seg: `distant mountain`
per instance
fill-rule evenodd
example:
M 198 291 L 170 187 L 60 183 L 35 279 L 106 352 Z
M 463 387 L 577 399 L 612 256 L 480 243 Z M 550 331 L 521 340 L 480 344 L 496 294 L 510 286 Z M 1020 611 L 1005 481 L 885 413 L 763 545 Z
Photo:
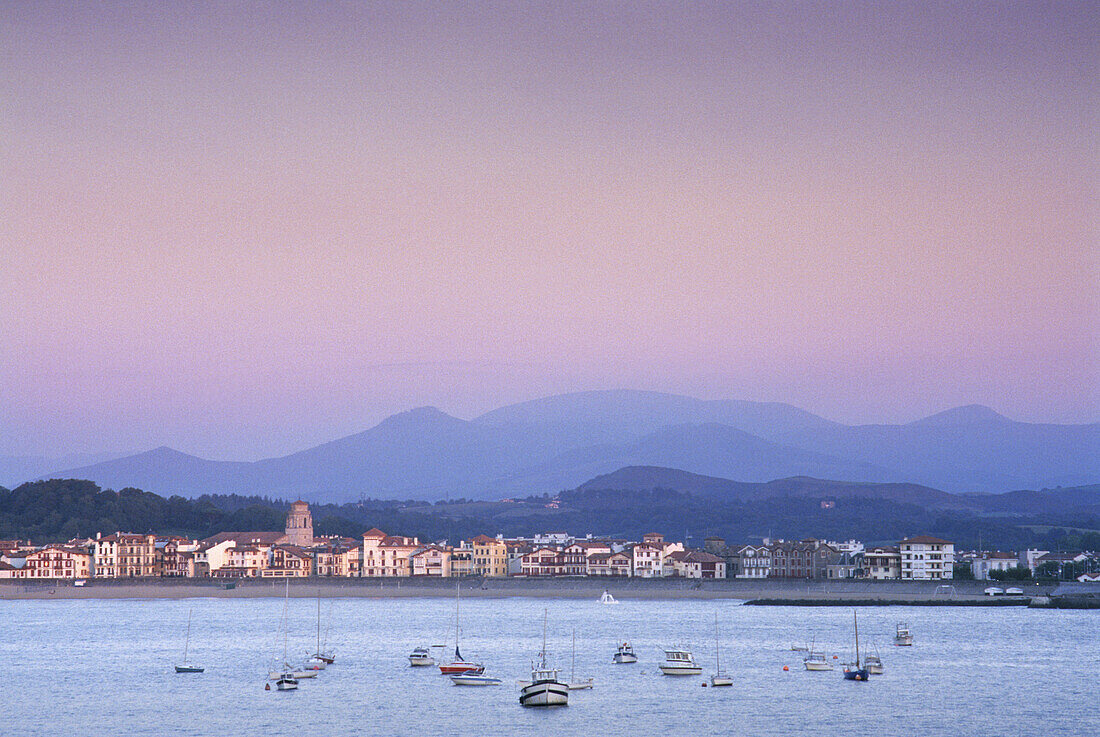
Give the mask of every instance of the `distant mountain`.
M 904 425 L 829 426 L 788 431 L 778 436 L 778 441 L 804 449 L 888 467 L 900 474 L 893 480 L 904 480 L 956 492 L 999 492 L 1006 489 L 1081 485 L 1100 482 L 1100 424 L 1076 425 L 1035 424 L 1012 421 L 985 407 L 972 405 L 947 411 Z
M 974 500 L 914 484 L 892 483 L 856 483 L 825 480 L 803 476 L 775 480 L 763 483 L 745 483 L 722 478 L 693 474 L 670 468 L 633 466 L 594 478 L 575 489 L 580 492 L 597 490 L 650 491 L 661 489 L 742 502 L 755 501 L 776 497 L 794 497 L 816 499 L 879 499 L 931 509 L 982 509 L 981 504 Z
M 396 414 L 368 430 L 283 457 L 248 463 L 210 461 L 166 448 L 47 473 L 39 470 L 24 478 L 9 478 L 7 485 L 37 478 L 86 478 L 110 488 L 137 487 L 164 495 L 196 496 L 205 493 L 302 497 L 315 502 L 347 502 L 367 497 L 435 500 L 458 497 L 486 499 L 571 490 L 593 477 L 629 466 L 660 466 L 737 481 L 759 483 L 794 477 L 842 480 L 846 482 L 915 484 L 951 492 L 997 493 L 1010 489 L 1100 484 L 1100 425 L 1046 425 L 1015 422 L 981 406 L 960 407 L 905 425 L 844 426 L 784 404 L 737 401 L 709 401 L 653 392 L 605 391 L 562 395 L 506 406 L 467 422 L 430 407 Z
M 492 487 L 518 495 L 522 489 L 571 489 L 595 475 L 604 474 L 625 466 L 651 465 L 680 469 L 693 473 L 754 482 L 801 475 L 862 481 L 886 481 L 899 477 L 895 472 L 869 464 L 777 444 L 726 425 L 705 424 L 666 427 L 637 439 L 620 444 L 591 446 L 566 452 L 540 465 L 525 469 Z
M 577 446 L 624 442 L 672 425 L 703 424 L 723 424 L 766 439 L 797 430 L 824 429 L 836 426 L 833 422 L 787 404 L 738 400 L 702 400 L 673 394 L 628 390 L 609 390 L 563 394 L 506 406 L 475 418 L 474 423 L 493 427 L 538 428 Z
M 100 463 L 129 455 L 123 452 L 105 452 L 101 453 L 84 453 L 53 457 L 21 455 L 17 456 L 0 456 L 0 485 L 13 487 L 22 482 L 60 468 L 70 468 Z

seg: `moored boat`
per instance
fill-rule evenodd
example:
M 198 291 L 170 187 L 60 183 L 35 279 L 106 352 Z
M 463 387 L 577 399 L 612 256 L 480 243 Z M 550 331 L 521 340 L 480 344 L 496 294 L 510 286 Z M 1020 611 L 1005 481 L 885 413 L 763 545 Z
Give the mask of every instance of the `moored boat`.
M 697 675 L 702 674 L 702 668 L 697 664 L 691 651 L 684 649 L 671 649 L 664 649 L 665 661 L 658 666 L 662 674 L 672 676 Z
M 807 671 L 830 671 L 834 669 L 831 663 L 827 660 L 825 652 L 819 652 L 815 651 L 814 647 L 816 640 L 814 639 L 807 650 L 807 655 L 803 660 L 804 666 Z
M 183 660 L 183 665 L 178 664 L 174 666 L 176 673 L 203 673 L 205 668 L 188 663 L 188 657 L 190 632 L 191 626 L 192 610 L 189 610 L 189 613 Z
M 717 611 L 715 614 L 716 668 L 715 674 L 711 677 L 710 682 L 711 686 L 716 687 L 724 687 L 733 685 L 733 679 L 721 671 L 719 653 L 718 618 Z
M 618 604 L 619 602 L 606 590 L 604 590 L 599 600 L 603 604 Z
M 843 675 L 844 679 L 855 681 L 867 681 L 869 677 L 869 673 L 867 669 L 861 666 L 859 649 L 858 630 L 858 620 L 855 612 L 853 610 L 853 615 L 855 638 L 855 658 L 854 663 L 845 665 Z
M 454 685 L 461 686 L 486 686 L 499 685 L 502 683 L 501 679 L 484 675 L 484 674 L 470 672 L 461 674 L 451 675 L 450 677 Z
M 896 633 L 894 639 L 894 644 L 897 646 L 912 646 L 913 642 L 913 637 L 909 628 L 908 624 L 904 622 L 899 622 L 896 627 Z
M 532 667 L 531 681 L 521 687 L 519 699 L 520 704 L 526 707 L 568 706 L 569 686 L 558 678 L 559 670 L 548 665 L 546 643 L 546 613 L 544 609 L 544 622 L 543 645 L 539 655 L 539 661 Z
M 618 646 L 617 650 L 613 657 L 613 664 L 623 664 L 636 663 L 638 659 L 632 647 L 629 642 L 625 642 Z
M 436 661 L 429 648 L 423 647 L 415 647 L 408 656 L 410 667 L 422 667 L 435 665 Z
M 484 666 L 480 664 L 466 661 L 461 655 L 459 647 L 459 636 L 460 632 L 459 623 L 460 599 L 460 584 L 457 585 L 456 590 L 455 646 L 454 659 L 449 663 L 440 663 L 439 668 L 440 672 L 445 675 L 452 675 L 469 673 L 480 674 L 484 673 Z

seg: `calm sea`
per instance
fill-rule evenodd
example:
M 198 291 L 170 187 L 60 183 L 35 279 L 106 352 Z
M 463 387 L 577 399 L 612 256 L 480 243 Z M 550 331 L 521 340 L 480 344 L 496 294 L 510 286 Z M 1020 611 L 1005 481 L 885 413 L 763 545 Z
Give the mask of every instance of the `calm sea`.
M 374 734 L 383 735 L 758 735 L 1100 735 L 1100 617 L 1094 612 L 1024 610 L 1020 608 L 860 608 L 861 641 L 879 648 L 887 673 L 864 684 L 844 681 L 839 672 L 809 673 L 789 646 L 811 639 L 843 663 L 853 649 L 851 608 L 745 607 L 734 601 L 625 601 L 614 607 L 587 600 L 462 599 L 462 654 L 485 664 L 505 685 L 481 688 L 455 687 L 434 668 L 408 668 L 406 655 L 413 646 L 453 641 L 455 603 L 452 598 L 323 600 L 320 611 L 338 662 L 291 694 L 264 690 L 266 672 L 284 650 L 279 630 L 284 601 L 271 599 L 0 601 L 0 651 L 5 673 L 2 694 L 5 735 L 282 735 Z M 572 693 L 569 707 L 546 711 L 524 709 L 518 705 L 516 680 L 525 677 L 541 642 L 543 608 L 548 609 L 550 651 L 568 676 L 571 633 L 576 631 L 576 676 L 595 678 L 594 690 Z M 714 670 L 714 613 L 719 617 L 722 666 L 736 678 L 734 688 L 702 688 L 704 677 L 664 678 L 656 668 L 662 644 L 690 644 L 708 674 Z M 307 599 L 289 600 L 289 650 L 300 660 L 316 639 L 316 603 Z M 171 665 L 181 659 L 189 609 L 193 612 L 191 659 L 207 668 L 202 675 L 176 675 Z M 630 639 L 641 659 L 636 665 L 612 665 L 616 642 Z M 916 638 L 910 649 L 890 645 L 897 621 L 907 620 Z

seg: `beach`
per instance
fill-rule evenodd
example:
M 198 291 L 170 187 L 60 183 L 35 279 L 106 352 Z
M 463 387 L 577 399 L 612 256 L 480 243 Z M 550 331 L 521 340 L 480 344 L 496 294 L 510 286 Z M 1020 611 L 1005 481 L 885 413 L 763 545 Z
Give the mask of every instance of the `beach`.
M 1024 605 L 1032 597 L 1049 595 L 1054 585 L 1032 583 L 1020 586 L 1024 591 L 1023 597 L 988 597 L 982 592 L 995 581 L 956 581 L 949 583 L 884 581 L 720 580 L 613 578 L 508 578 L 291 579 L 289 588 L 284 580 L 262 579 L 221 580 L 209 579 L 88 579 L 82 587 L 70 581 L 46 582 L 13 581 L 0 583 L 0 599 L 163 599 L 216 598 L 227 599 L 277 597 L 370 598 L 451 597 L 460 584 L 463 597 L 484 598 L 530 597 L 573 599 L 597 599 L 605 589 L 618 600 L 699 599 L 735 599 L 764 604 L 828 605 L 833 604 L 872 605 Z

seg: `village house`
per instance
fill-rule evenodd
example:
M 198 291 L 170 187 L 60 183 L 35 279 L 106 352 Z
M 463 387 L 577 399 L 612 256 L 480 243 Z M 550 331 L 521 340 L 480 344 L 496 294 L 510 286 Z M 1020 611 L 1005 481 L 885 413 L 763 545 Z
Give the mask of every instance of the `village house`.
M 964 556 L 959 562 L 964 563 L 969 563 L 975 580 L 990 580 L 990 574 L 996 571 L 1003 572 L 1013 568 L 1019 567 L 1019 558 L 1017 554 L 997 551 L 990 552 L 986 551 Z
M 118 532 L 104 537 L 98 534 L 93 544 L 92 576 L 100 578 L 151 577 L 157 575 L 156 560 L 155 536 Z
M 891 546 L 877 546 L 865 550 L 863 556 L 863 577 L 872 580 L 896 580 L 901 578 L 901 556 L 898 548 Z
M 521 575 L 528 576 L 550 576 L 563 575 L 565 568 L 564 560 L 560 551 L 550 547 L 540 547 L 522 556 L 521 561 Z
M 930 536 L 916 536 L 903 539 L 899 544 L 902 580 L 945 580 L 953 578 L 954 555 L 954 543 Z
M 429 545 L 411 555 L 412 576 L 451 577 L 451 552 L 443 547 L 436 545 Z
M 278 544 L 271 548 L 269 565 L 261 570 L 261 576 L 265 578 L 276 578 L 307 577 L 311 575 L 313 563 L 311 552 L 296 545 L 284 544 Z
M 471 540 L 473 571 L 474 575 L 490 577 L 503 577 L 508 575 L 508 547 L 504 541 L 481 534 Z
M 632 559 L 631 554 L 625 551 L 603 553 L 593 553 L 586 558 L 586 576 L 611 576 L 630 577 L 632 573 Z
M 89 578 L 92 565 L 92 556 L 88 551 L 61 545 L 51 545 L 25 554 L 23 558 L 23 564 L 13 577 L 24 579 L 66 579 Z
M 422 547 L 416 537 L 392 536 L 387 536 L 377 544 L 381 563 L 380 573 L 381 577 L 408 577 L 412 575 L 412 569 L 411 556 Z
M 726 563 L 722 557 L 706 552 L 695 550 L 680 550 L 669 553 L 665 558 L 665 576 L 701 579 L 707 579 L 726 578 Z
M 822 579 L 827 577 L 827 567 L 830 556 L 836 553 L 835 549 L 819 540 L 813 538 L 796 542 L 780 540 L 770 544 L 771 560 L 770 578 L 789 578 Z
M 312 549 L 314 560 L 313 574 L 320 577 L 347 577 L 358 576 L 361 554 L 360 547 L 353 540 L 341 539 L 328 539 L 325 544 L 316 546 Z
M 733 578 L 744 579 L 761 579 L 770 577 L 771 573 L 772 557 L 771 549 L 766 545 L 745 545 L 736 549 L 733 559 L 735 564 L 735 569 L 733 573 Z
M 162 577 L 192 577 L 196 576 L 195 561 L 195 552 L 199 546 L 198 542 L 180 537 L 169 537 L 167 538 L 158 538 L 155 544 L 156 556 L 156 567 Z

